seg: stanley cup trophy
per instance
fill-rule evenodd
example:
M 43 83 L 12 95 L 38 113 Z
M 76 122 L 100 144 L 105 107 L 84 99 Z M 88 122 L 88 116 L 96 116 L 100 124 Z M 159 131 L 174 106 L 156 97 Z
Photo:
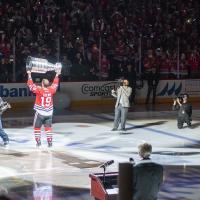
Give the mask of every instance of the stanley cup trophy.
M 61 63 L 56 63 L 54 64 L 47 61 L 49 60 L 45 59 L 37 58 L 29 56 L 28 57 L 26 61 L 26 70 L 29 71 L 37 73 L 46 73 L 48 71 L 54 71 L 59 74 L 61 73 L 62 65 Z

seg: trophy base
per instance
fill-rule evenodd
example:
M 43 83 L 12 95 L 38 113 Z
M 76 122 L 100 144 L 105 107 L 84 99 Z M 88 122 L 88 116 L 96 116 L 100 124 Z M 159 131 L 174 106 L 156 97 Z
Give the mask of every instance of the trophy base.
M 48 71 L 35 70 L 31 70 L 32 73 L 39 73 L 44 74 Z

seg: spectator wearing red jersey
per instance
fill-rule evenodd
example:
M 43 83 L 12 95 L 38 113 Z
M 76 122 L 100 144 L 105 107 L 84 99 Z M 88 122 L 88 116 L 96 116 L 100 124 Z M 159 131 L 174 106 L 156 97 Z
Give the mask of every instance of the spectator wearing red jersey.
M 183 78 L 188 78 L 188 64 L 186 60 L 186 57 L 184 53 L 182 53 L 180 57 L 179 68 L 180 77 Z
M 125 45 L 123 41 L 121 40 L 119 40 L 115 48 L 115 60 L 122 62 L 125 54 Z
M 177 55 L 175 52 L 173 55 L 169 55 L 168 58 L 170 59 L 166 61 L 170 64 L 170 68 L 169 77 L 173 79 L 176 78 L 177 78 Z
M 168 58 L 164 53 L 161 58 L 160 73 L 161 78 L 165 78 L 163 79 L 169 78 L 169 74 L 171 66 L 171 63 L 169 58 Z
M 190 73 L 190 78 L 198 78 L 200 74 L 199 64 L 199 60 L 198 56 L 194 53 L 193 52 L 189 55 L 188 62 L 187 60 L 188 64 Z
M 11 48 L 9 43 L 5 44 L 6 43 L 2 43 L 0 49 L 1 53 L 3 54 L 3 58 L 6 59 L 8 59 L 9 58 L 11 53 L 11 49 L 9 48 Z
M 110 67 L 110 63 L 106 56 L 107 55 L 103 55 L 101 61 L 101 67 L 100 71 L 101 79 L 104 80 L 108 80 L 109 73 Z
M 155 56 L 154 56 L 152 51 L 151 50 L 147 53 L 149 54 L 144 58 L 144 71 L 146 75 L 149 71 L 151 71 L 151 70 L 155 65 Z

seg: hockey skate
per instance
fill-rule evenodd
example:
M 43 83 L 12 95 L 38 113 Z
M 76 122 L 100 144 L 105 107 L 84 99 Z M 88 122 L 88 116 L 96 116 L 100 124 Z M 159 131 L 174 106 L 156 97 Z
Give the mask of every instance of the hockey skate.
M 36 146 L 37 147 L 39 148 L 41 145 L 41 141 L 37 141 Z
M 9 148 L 9 141 L 7 140 L 6 142 L 5 140 L 3 144 L 4 148 L 7 148 L 5 149 Z
M 52 146 L 52 142 L 48 142 L 48 147 L 51 148 Z

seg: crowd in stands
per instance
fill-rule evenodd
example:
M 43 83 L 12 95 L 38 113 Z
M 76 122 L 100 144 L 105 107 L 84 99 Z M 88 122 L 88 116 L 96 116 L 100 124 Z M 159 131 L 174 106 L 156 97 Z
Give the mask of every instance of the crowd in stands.
M 16 1 L 10 0 L 0 0 L 0 82 L 9 82 L 13 81 L 13 61 L 15 67 L 16 81 L 22 81 L 26 80 L 26 72 L 25 63 L 27 56 L 31 56 L 48 59 L 52 63 L 59 61 L 63 63 L 62 81 L 103 80 L 114 80 L 122 77 L 126 77 L 128 70 L 127 66 L 131 67 L 133 71 L 144 72 L 155 68 L 161 74 L 161 78 L 177 78 L 177 68 L 180 73 L 180 78 L 200 78 L 200 2 L 195 0 L 88 0 L 20 0 Z

